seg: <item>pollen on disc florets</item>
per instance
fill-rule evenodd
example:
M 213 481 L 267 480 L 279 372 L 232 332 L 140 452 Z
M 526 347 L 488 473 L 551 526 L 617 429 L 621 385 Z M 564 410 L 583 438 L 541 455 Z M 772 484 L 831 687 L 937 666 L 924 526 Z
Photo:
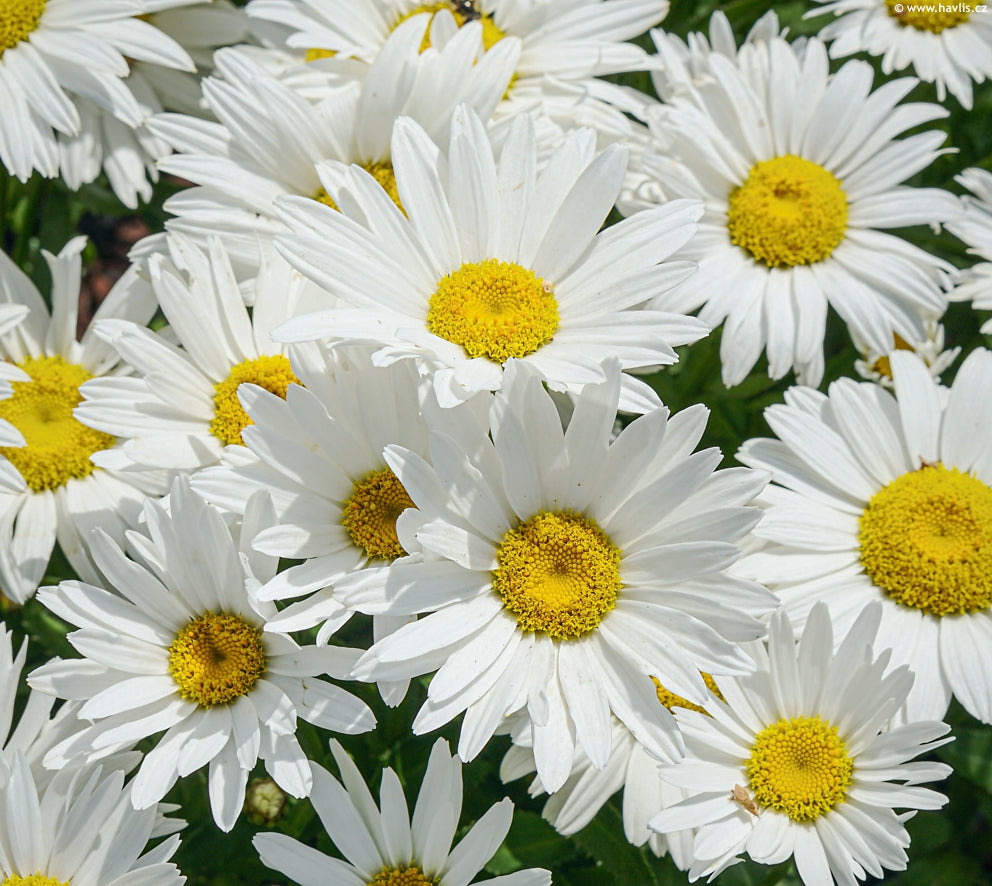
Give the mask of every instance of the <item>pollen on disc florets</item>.
M 936 616 L 971 613 L 992 608 L 992 489 L 979 479 L 936 462 L 904 474 L 877 492 L 865 507 L 859 521 L 860 560 L 869 579 L 896 602 Z
M 482 37 L 484 50 L 488 51 L 493 45 L 506 36 L 505 32 L 500 29 L 490 15 L 483 13 L 477 8 L 479 0 L 467 3 L 447 2 L 430 2 L 418 6 L 398 19 L 394 27 L 413 16 L 422 13 L 431 13 L 431 24 L 435 14 L 444 10 L 450 11 L 459 27 L 471 20 L 479 20 L 482 25 Z M 430 22 L 420 46 L 420 53 L 431 47 L 430 36 Z
M 582 515 L 564 512 L 540 512 L 506 534 L 497 549 L 497 568 L 493 573 L 492 586 L 502 599 L 506 610 L 515 616 L 520 630 L 545 633 L 555 640 L 572 640 L 591 633 L 614 607 L 622 584 L 620 576 L 621 553 L 594 521 Z
M 484 357 L 501 364 L 511 357 L 524 357 L 551 341 L 559 326 L 559 313 L 553 287 L 546 284 L 530 270 L 516 264 L 494 259 L 487 259 L 481 262 L 468 262 L 442 279 L 430 299 L 426 323 L 430 332 L 464 348 L 470 358 Z
M 914 4 L 901 3 L 896 0 L 884 0 L 888 14 L 899 21 L 901 25 L 938 34 L 948 28 L 952 28 L 967 21 L 974 9 L 975 4 L 958 0 L 952 3 Z
M 655 686 L 658 701 L 671 712 L 676 706 L 707 714 L 705 708 L 686 699 L 668 690 L 657 678 L 652 676 L 651 679 Z M 720 701 L 724 699 L 711 675 L 704 672 L 700 672 L 706 686 Z
M 181 629 L 169 649 L 169 670 L 183 698 L 205 707 L 228 703 L 250 692 L 258 678 L 265 672 L 266 660 L 261 631 L 237 615 L 208 613 L 193 620 Z
M 772 267 L 790 267 L 801 264 L 811 264 L 829 257 L 843 239 L 847 228 L 848 208 L 847 198 L 838 179 L 817 163 L 790 154 L 758 162 L 751 169 L 746 181 L 729 194 L 728 229 L 732 243 L 746 250 L 754 259 Z
M 71 880 L 64 881 L 60 881 L 56 878 L 45 875 L 39 871 L 35 873 L 27 876 L 15 874 L 10 875 L 0 882 L 0 886 L 69 886 Z
M 29 488 L 36 492 L 56 489 L 74 478 L 82 479 L 90 475 L 95 468 L 89 457 L 96 452 L 112 447 L 115 442 L 114 436 L 86 427 L 73 416 L 73 410 L 81 401 L 79 386 L 92 377 L 84 367 L 67 362 L 62 356 L 27 358 L 18 366 L 31 377 L 30 381 L 12 383 L 13 396 L 0 401 L 0 418 L 5 419 L 21 432 L 27 445 L 22 447 L 0 447 L 0 456 L 5 457 L 21 474 Z
M 405 552 L 398 538 L 395 522 L 404 510 L 415 506 L 401 482 L 388 467 L 368 473 L 354 484 L 352 494 L 345 502 L 342 510 L 341 523 L 348 533 L 354 545 L 364 551 L 370 558 L 390 560 L 403 556 Z
M 746 767 L 750 790 L 757 805 L 780 811 L 796 822 L 810 822 L 825 814 L 844 800 L 846 791 L 852 780 L 854 764 L 836 727 L 817 716 L 782 719 L 761 731 L 755 738 Z
M 406 867 L 384 867 L 369 881 L 368 886 L 435 886 L 439 882 L 437 878 L 432 879 L 425 876 L 420 868 L 415 866 Z
M 32 32 L 37 29 L 46 5 L 46 0 L 0 0 L 0 57 L 9 49 L 26 40 Z
M 232 367 L 228 377 L 216 385 L 214 399 L 215 413 L 210 425 L 210 432 L 225 444 L 243 444 L 242 431 L 253 422 L 242 407 L 237 396 L 237 391 L 241 384 L 248 383 L 257 385 L 285 399 L 290 384 L 301 384 L 292 369 L 289 360 L 283 355 L 265 355 L 260 357 L 246 360 Z

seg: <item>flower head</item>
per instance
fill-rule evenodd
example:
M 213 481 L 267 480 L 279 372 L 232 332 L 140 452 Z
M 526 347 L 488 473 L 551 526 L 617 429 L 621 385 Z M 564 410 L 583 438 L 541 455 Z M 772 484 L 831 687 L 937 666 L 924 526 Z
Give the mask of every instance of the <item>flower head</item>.
M 755 649 L 757 671 L 749 676 L 717 678 L 726 701 L 711 701 L 705 714 L 681 708 L 675 712 L 686 739 L 687 755 L 683 762 L 662 768 L 662 777 L 687 791 L 690 797 L 653 817 L 650 827 L 663 833 L 696 827 L 690 879 L 720 872 L 745 850 L 754 861 L 771 864 L 794 856 L 800 878 L 809 885 L 833 882 L 853 885 L 859 879 L 905 868 L 909 836 L 896 809 L 938 809 L 947 798 L 919 784 L 947 777 L 951 768 L 941 763 L 908 761 L 948 741 L 946 724 L 926 721 L 889 729 L 889 719 L 904 702 L 913 678 L 904 666 L 887 673 L 888 653 L 875 657 L 870 650 L 881 612 L 876 604 L 864 610 L 835 650 L 831 622 L 826 606 L 815 606 L 797 645 L 789 619 L 782 611 L 773 615 L 767 649 Z
M 264 863 L 300 884 L 326 882 L 329 876 L 337 882 L 375 886 L 467 886 L 504 840 L 512 822 L 512 804 L 507 798 L 491 807 L 473 826 L 457 846 L 451 846 L 458 825 L 462 800 L 461 760 L 451 755 L 446 742 L 439 739 L 433 747 L 411 820 L 401 784 L 393 769 L 383 769 L 380 805 L 376 805 L 359 770 L 336 741 L 331 740 L 331 750 L 341 772 L 341 782 L 315 763 L 311 763 L 314 784 L 311 801 L 329 837 L 348 862 L 344 862 L 312 849 L 287 835 L 268 833 L 256 834 L 253 843 Z M 490 886 L 551 886 L 551 873 L 541 869 L 532 869 L 483 881 Z

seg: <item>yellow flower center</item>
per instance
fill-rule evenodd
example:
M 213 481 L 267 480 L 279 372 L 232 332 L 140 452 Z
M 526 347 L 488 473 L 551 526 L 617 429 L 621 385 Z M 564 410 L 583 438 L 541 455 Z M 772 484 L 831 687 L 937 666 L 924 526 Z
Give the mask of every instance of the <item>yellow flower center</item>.
M 886 378 L 892 379 L 891 364 L 890 359 L 888 355 L 883 355 L 876 360 L 870 367 L 871 370 Z M 893 350 L 897 350 L 914 351 L 913 346 L 904 339 L 897 333 L 893 334 L 894 343 Z
M 344 504 L 341 521 L 355 546 L 363 550 L 370 558 L 392 560 L 405 554 L 397 536 L 396 521 L 404 510 L 415 506 L 400 481 L 388 467 L 369 473 L 354 483 L 352 494 Z
M 29 875 L 25 877 L 15 874 L 10 875 L 3 880 L 0 886 L 68 886 L 72 879 L 62 882 L 53 877 L 45 876 L 39 871 L 34 874 Z
M 38 28 L 40 20 L 45 8 L 46 0 L 0 0 L 0 58 L 6 50 L 26 40 L 31 33 Z
M 379 183 L 398 208 L 405 213 L 399 197 L 393 166 L 390 161 L 381 161 L 362 164 L 363 168 Z M 312 198 L 340 212 L 340 208 L 322 185 Z
M 860 560 L 872 582 L 900 604 L 937 616 L 977 612 L 992 608 L 992 489 L 976 478 L 937 463 L 903 475 L 877 492 L 866 505 L 859 522 Z
M 828 812 L 844 800 L 846 791 L 852 779 L 853 763 L 835 727 L 818 716 L 782 719 L 761 731 L 755 739 L 746 769 L 753 798 L 757 805 L 778 810 L 797 822 L 809 822 Z
M 81 479 L 90 475 L 95 467 L 90 460 L 91 454 L 114 446 L 114 436 L 87 427 L 73 417 L 73 409 L 81 402 L 80 385 L 92 377 L 82 366 L 68 363 L 60 356 L 49 357 L 29 358 L 18 365 L 31 377 L 31 381 L 12 383 L 13 396 L 0 401 L 0 418 L 5 419 L 17 428 L 24 437 L 27 445 L 23 447 L 0 447 L 0 456 L 5 457 L 22 475 L 29 488 L 36 492 L 58 488 L 73 478 Z
M 419 5 L 411 11 L 401 16 L 397 21 L 395 27 L 412 16 L 426 12 L 431 14 L 431 21 L 428 25 L 419 50 L 424 51 L 430 47 L 430 27 L 433 21 L 433 16 L 444 9 L 450 11 L 459 27 L 472 20 L 480 20 L 482 25 L 482 38 L 485 52 L 507 35 L 495 23 L 490 15 L 482 13 L 478 6 L 479 0 L 452 0 L 452 2 L 436 2 Z
M 974 10 L 975 4 L 958 0 L 951 0 L 945 3 L 908 3 L 895 0 L 884 0 L 888 14 L 898 20 L 901 25 L 938 34 L 945 29 L 954 27 L 966 21 Z
M 261 631 L 246 622 L 239 616 L 207 613 L 182 628 L 169 648 L 169 670 L 183 698 L 205 707 L 227 703 L 250 692 L 256 681 L 265 671 L 266 663 Z
M 484 357 L 501 364 L 510 358 L 526 356 L 551 341 L 560 323 L 554 291 L 531 271 L 516 264 L 493 259 L 480 262 L 468 262 L 442 279 L 430 299 L 426 323 L 430 332 L 462 347 L 470 358 Z
M 337 55 L 337 51 L 320 48 L 310 48 L 306 50 L 304 61 L 307 63 L 322 59 L 335 57 Z
M 367 886 L 436 886 L 438 879 L 428 879 L 418 867 L 412 866 L 411 867 L 391 868 L 385 867 L 370 880 Z
M 703 713 L 707 713 L 704 708 L 672 692 L 662 685 L 658 679 L 652 676 L 651 679 L 655 686 L 659 702 L 670 711 L 677 706 Z M 700 673 L 709 691 L 720 699 L 724 700 L 711 675 L 704 672 Z
M 622 586 L 620 575 L 621 552 L 592 519 L 568 512 L 541 512 L 506 533 L 497 550 L 497 569 L 493 572 L 492 587 L 502 598 L 505 608 L 514 615 L 521 630 L 547 633 L 553 640 L 571 640 L 592 632 L 616 603 L 617 595 Z
M 754 164 L 746 181 L 729 195 L 728 225 L 731 242 L 746 250 L 754 259 L 772 267 L 787 267 L 818 262 L 828 257 L 843 239 L 846 230 L 848 214 L 847 198 L 838 179 L 818 164 L 793 155 L 785 155 Z
M 241 384 L 250 383 L 257 385 L 285 399 L 289 384 L 302 384 L 292 370 L 289 360 L 284 355 L 268 355 L 246 360 L 232 368 L 229 377 L 216 385 L 214 398 L 215 414 L 210 425 L 210 432 L 225 444 L 243 444 L 242 431 L 253 422 L 242 407 L 237 396 L 237 391 Z

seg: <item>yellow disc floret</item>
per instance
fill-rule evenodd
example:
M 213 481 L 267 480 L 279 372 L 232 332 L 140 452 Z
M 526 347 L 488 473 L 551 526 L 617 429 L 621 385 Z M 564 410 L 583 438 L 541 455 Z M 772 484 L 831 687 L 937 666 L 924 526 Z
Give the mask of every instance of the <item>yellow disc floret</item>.
M 82 366 L 68 363 L 62 356 L 27 358 L 18 366 L 31 377 L 31 381 L 12 383 L 13 396 L 0 401 L 0 419 L 5 419 L 21 432 L 27 445 L 23 447 L 0 447 L 0 456 L 5 458 L 20 472 L 29 488 L 36 492 L 58 488 L 73 478 L 83 479 L 95 470 L 89 456 L 114 445 L 115 437 L 87 427 L 73 417 L 73 409 L 81 402 L 80 385 L 92 377 Z
M 16 874 L 12 874 L 0 882 L 0 886 L 69 886 L 71 879 L 63 882 L 53 877 L 43 875 L 40 871 L 27 876 L 21 876 Z
M 975 477 L 936 463 L 902 475 L 879 491 L 868 502 L 859 521 L 860 560 L 871 581 L 897 602 L 935 616 L 971 613 L 992 608 L 992 489 Z
M 338 51 L 321 48 L 310 48 L 306 50 L 304 61 L 307 63 L 323 59 L 335 57 Z
M 559 325 L 559 314 L 553 290 L 531 271 L 516 264 L 493 259 L 466 263 L 440 281 L 429 302 L 426 327 L 432 333 L 462 347 L 470 358 L 484 357 L 501 364 L 511 357 L 524 357 L 551 341 Z
M 370 558 L 392 560 L 405 554 L 397 536 L 396 520 L 404 510 L 415 506 L 400 481 L 388 467 L 368 473 L 354 484 L 352 494 L 345 502 L 342 512 L 341 521 L 355 546 L 363 550 Z
M 284 355 L 266 355 L 253 359 L 248 359 L 234 366 L 226 379 L 216 385 L 214 398 L 215 414 L 210 426 L 211 433 L 225 444 L 242 444 L 242 430 L 253 422 L 241 406 L 237 396 L 237 391 L 241 384 L 248 383 L 257 385 L 285 399 L 289 384 L 302 384 L 292 370 L 289 360 Z
M 938 34 L 948 28 L 952 28 L 967 21 L 976 6 L 972 3 L 956 0 L 947 3 L 917 4 L 901 3 L 896 0 L 884 0 L 889 16 L 896 18 L 901 25 Z
M 405 212 L 399 197 L 394 170 L 389 160 L 362 164 L 363 168 L 380 184 L 390 198 L 400 210 Z M 322 185 L 313 196 L 314 199 L 338 211 L 341 209 Z
M 870 369 L 885 378 L 892 379 L 891 363 L 889 355 L 882 355 L 871 365 Z M 914 347 L 897 333 L 893 333 L 893 338 L 894 344 L 893 351 L 899 350 L 914 351 Z
M 46 876 L 39 871 L 35 873 L 27 876 L 22 876 L 15 874 L 10 875 L 0 882 L 0 886 L 69 886 L 71 880 L 61 881 L 54 877 Z
M 426 877 L 419 867 L 414 866 L 393 868 L 385 867 L 368 882 L 368 886 L 436 886 L 438 879 L 431 879 Z
M 703 707 L 691 702 L 667 689 L 658 679 L 652 676 L 651 679 L 655 686 L 658 701 L 671 712 L 674 707 L 681 707 L 703 713 L 707 713 Z M 715 696 L 723 701 L 723 697 L 711 675 L 704 672 L 700 672 L 706 686 Z
M 479 0 L 456 0 L 456 2 L 433 2 L 420 5 L 398 19 L 394 27 L 413 16 L 424 13 L 431 13 L 431 18 L 420 46 L 421 53 L 430 47 L 430 27 L 433 22 L 433 16 L 443 10 L 450 11 L 459 27 L 472 20 L 479 20 L 482 25 L 482 38 L 485 52 L 507 35 L 495 23 L 491 16 L 482 12 L 478 7 Z
M 843 801 L 853 773 L 853 763 L 836 728 L 818 716 L 783 719 L 767 727 L 756 736 L 746 768 L 750 788 L 756 805 L 778 810 L 797 822 L 810 822 L 825 814 Z
M 205 707 L 228 703 L 250 692 L 256 681 L 265 672 L 266 662 L 261 630 L 235 615 L 208 613 L 195 619 L 182 628 L 169 648 L 169 670 L 183 698 Z
M 541 512 L 507 533 L 497 548 L 497 569 L 493 572 L 492 586 L 502 598 L 506 610 L 515 616 L 520 630 L 545 633 L 555 640 L 571 640 L 592 632 L 616 605 L 617 595 L 622 586 L 620 575 L 621 552 L 592 519 L 570 512 Z
M 0 0 L 0 57 L 9 49 L 28 39 L 29 35 L 38 28 L 47 0 Z
M 754 164 L 746 181 L 729 194 L 728 225 L 731 241 L 745 250 L 755 259 L 771 267 L 787 267 L 818 262 L 828 257 L 843 239 L 847 227 L 848 209 L 847 199 L 839 181 L 827 170 L 815 163 L 793 155 L 785 155 Z

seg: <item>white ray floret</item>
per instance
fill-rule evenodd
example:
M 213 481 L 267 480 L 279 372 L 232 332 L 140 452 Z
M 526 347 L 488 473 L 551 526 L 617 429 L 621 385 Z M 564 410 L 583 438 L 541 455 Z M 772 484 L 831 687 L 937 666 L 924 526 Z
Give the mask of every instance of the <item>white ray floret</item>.
M 814 603 L 826 601 L 840 633 L 846 630 L 859 611 L 871 601 L 880 601 L 882 616 L 877 649 L 892 648 L 892 662 L 911 666 L 917 678 L 900 717 L 908 721 L 942 718 L 953 694 L 974 717 L 992 723 L 992 662 L 987 654 L 992 637 L 992 413 L 987 392 L 992 388 L 992 352 L 979 348 L 966 358 L 949 389 L 939 386 L 921 359 L 904 350 L 889 354 L 895 396 L 877 385 L 840 379 L 825 394 L 806 388 L 790 388 L 784 404 L 769 407 L 765 417 L 778 439 L 747 440 L 738 456 L 743 463 L 772 472 L 774 482 L 759 499 L 766 512 L 755 533 L 766 545 L 737 564 L 743 573 L 774 588 L 786 610 L 800 627 Z
M 972 193 L 962 196 L 964 211 L 960 218 L 947 224 L 947 228 L 969 246 L 968 252 L 984 260 L 958 273 L 957 284 L 950 297 L 954 301 L 971 301 L 974 308 L 982 310 L 992 310 L 992 172 L 976 168 L 971 168 L 958 175 L 955 179 Z M 992 320 L 987 320 L 980 330 L 986 334 L 992 333 Z
M 854 886 L 869 875 L 881 878 L 885 870 L 905 870 L 910 839 L 903 823 L 907 816 L 894 810 L 940 809 L 947 797 L 920 784 L 944 779 L 951 771 L 944 763 L 911 760 L 949 741 L 947 724 L 928 720 L 890 729 L 887 722 L 904 701 L 914 678 L 904 666 L 887 673 L 888 653 L 875 657 L 870 651 L 881 613 L 877 604 L 864 611 L 835 647 L 828 608 L 821 604 L 814 609 L 797 644 L 789 618 L 780 611 L 772 617 L 767 647 L 754 650 L 757 672 L 741 678 L 715 678 L 726 701 L 713 700 L 705 713 L 679 708 L 675 713 L 686 739 L 687 755 L 681 763 L 662 767 L 662 776 L 691 795 L 652 818 L 649 827 L 663 833 L 695 827 L 689 880 L 717 874 L 745 852 L 756 862 L 776 865 L 792 856 L 804 886 Z
M 354 671 L 360 679 L 398 679 L 437 671 L 413 727 L 417 735 L 439 727 L 464 712 L 458 754 L 467 761 L 475 757 L 508 715 L 525 710 L 530 718 L 538 776 L 549 791 L 556 791 L 569 776 L 577 744 L 598 769 L 607 765 L 611 747 L 611 711 L 657 758 L 677 759 L 682 743 L 670 713 L 659 704 L 651 676 L 661 674 L 673 692 L 698 703 L 709 693 L 699 672 L 743 673 L 753 665 L 738 644 L 764 634 L 759 618 L 774 602 L 765 589 L 724 574 L 739 552 L 735 542 L 753 526 L 758 514 L 745 504 L 764 486 L 765 476 L 757 472 L 713 471 L 721 457 L 714 449 L 691 454 L 705 426 L 706 409 L 695 407 L 670 418 L 664 408 L 647 413 L 610 441 L 620 390 L 620 372 L 616 360 L 606 367 L 607 381 L 582 390 L 566 432 L 540 378 L 521 361 L 512 361 L 505 389 L 496 396 L 490 414 L 492 439 L 468 452 L 449 436 L 437 432 L 430 437 L 431 464 L 402 447 L 387 447 L 386 459 L 426 521 L 414 534 L 424 552 L 340 580 L 336 589 L 342 602 L 365 612 L 425 616 L 373 645 Z
M 143 738 L 162 733 L 133 780 L 132 799 L 135 809 L 146 809 L 159 801 L 178 779 L 208 765 L 210 804 L 216 825 L 229 832 L 241 812 L 248 775 L 260 758 L 277 785 L 296 798 L 308 795 L 312 785 L 309 764 L 295 736 L 298 718 L 332 731 L 353 734 L 373 729 L 375 717 L 363 702 L 321 676 L 346 677 L 359 651 L 331 646 L 301 647 L 286 634 L 262 630 L 276 606 L 257 600 L 257 588 L 275 574 L 278 559 L 250 550 L 249 540 L 274 520 L 270 501 L 261 493 L 248 504 L 240 533 L 232 535 L 219 512 L 190 491 L 184 481 L 176 481 L 170 496 L 170 515 L 160 503 L 146 503 L 147 535 L 128 533 L 129 557 L 102 532 L 93 536 L 93 552 L 112 591 L 72 580 L 39 592 L 42 603 L 67 622 L 80 628 L 67 636 L 82 658 L 50 661 L 28 676 L 32 688 L 80 702 L 78 732 L 49 750 L 44 765 L 58 768 L 79 755 L 90 758 L 109 747 L 130 746 Z

